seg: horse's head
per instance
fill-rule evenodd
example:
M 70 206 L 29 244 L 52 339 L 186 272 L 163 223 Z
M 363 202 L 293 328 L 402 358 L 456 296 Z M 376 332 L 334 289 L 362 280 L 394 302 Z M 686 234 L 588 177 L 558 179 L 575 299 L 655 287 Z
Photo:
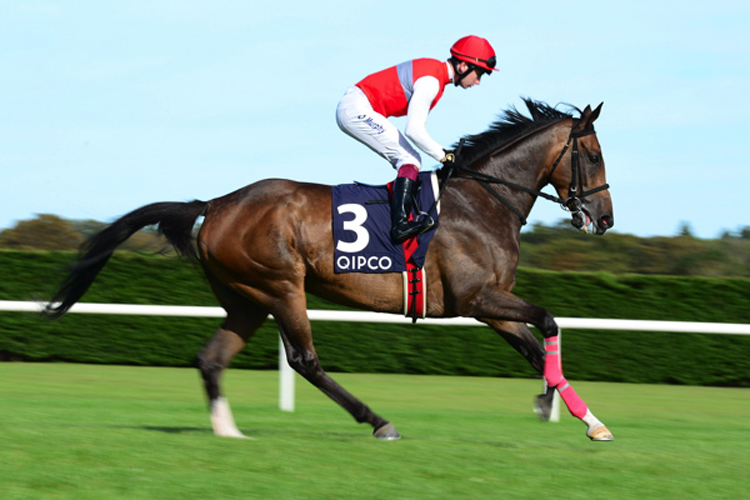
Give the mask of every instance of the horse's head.
M 600 145 L 594 130 L 593 123 L 600 114 L 603 103 L 593 110 L 588 106 L 582 111 L 580 118 L 573 120 L 573 125 L 564 147 L 554 163 L 549 179 L 557 191 L 559 197 L 565 200 L 565 205 L 572 213 L 572 226 L 587 232 L 589 226 L 593 224 L 593 231 L 597 234 L 603 234 L 614 225 L 612 202 L 606 181 L 605 166 Z

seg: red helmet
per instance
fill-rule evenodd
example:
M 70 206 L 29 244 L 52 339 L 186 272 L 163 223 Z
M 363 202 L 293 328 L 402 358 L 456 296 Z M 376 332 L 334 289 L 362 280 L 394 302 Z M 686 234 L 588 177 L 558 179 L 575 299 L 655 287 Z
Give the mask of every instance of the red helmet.
M 471 35 L 460 39 L 451 47 L 450 52 L 453 57 L 484 69 L 489 74 L 493 71 L 499 71 L 495 69 L 496 61 L 495 51 L 487 40 L 483 38 Z

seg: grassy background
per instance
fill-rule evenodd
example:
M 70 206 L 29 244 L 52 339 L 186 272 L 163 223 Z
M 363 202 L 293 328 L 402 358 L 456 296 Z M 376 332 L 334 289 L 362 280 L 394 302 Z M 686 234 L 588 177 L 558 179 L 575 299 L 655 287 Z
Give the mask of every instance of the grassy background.
M 540 390 L 540 380 L 379 374 L 333 374 L 339 382 L 396 425 L 404 438 L 397 442 L 380 442 L 313 387 L 297 378 L 297 412 L 285 413 L 277 410 L 278 376 L 274 371 L 230 370 L 224 380 L 239 428 L 255 440 L 220 439 L 212 436 L 197 373 L 192 369 L 61 364 L 0 363 L 0 426 L 3 438 L 0 448 L 0 499 L 30 499 L 380 499 L 529 499 L 543 496 L 558 499 L 621 498 L 737 499 L 746 496 L 750 466 L 750 398 L 746 389 L 621 384 L 572 381 L 575 388 L 616 435 L 613 443 L 592 443 L 584 436 L 585 426 L 564 411 L 559 424 L 541 424 L 531 412 L 531 398 Z

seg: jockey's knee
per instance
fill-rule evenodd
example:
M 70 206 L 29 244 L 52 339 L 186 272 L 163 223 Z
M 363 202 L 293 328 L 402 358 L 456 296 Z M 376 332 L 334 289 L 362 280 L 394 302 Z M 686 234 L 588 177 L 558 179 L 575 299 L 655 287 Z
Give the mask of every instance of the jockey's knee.
M 416 181 L 419 171 L 418 165 L 410 164 L 404 164 L 399 167 L 397 177 L 405 177 L 410 179 Z

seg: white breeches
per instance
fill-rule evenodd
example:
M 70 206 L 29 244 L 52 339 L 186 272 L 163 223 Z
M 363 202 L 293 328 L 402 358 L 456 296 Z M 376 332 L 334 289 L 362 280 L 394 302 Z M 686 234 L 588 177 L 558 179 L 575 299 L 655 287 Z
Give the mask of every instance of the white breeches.
M 405 164 L 415 165 L 418 170 L 421 166 L 421 159 L 420 155 L 393 123 L 373 109 L 365 94 L 357 86 L 352 86 L 347 91 L 339 103 L 336 112 L 337 123 L 341 130 L 367 146 L 390 163 L 396 170 Z

